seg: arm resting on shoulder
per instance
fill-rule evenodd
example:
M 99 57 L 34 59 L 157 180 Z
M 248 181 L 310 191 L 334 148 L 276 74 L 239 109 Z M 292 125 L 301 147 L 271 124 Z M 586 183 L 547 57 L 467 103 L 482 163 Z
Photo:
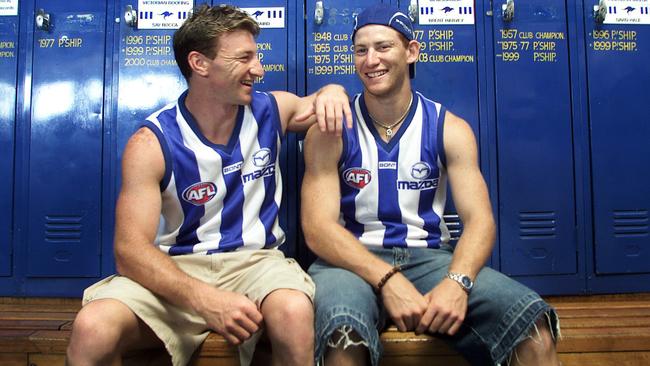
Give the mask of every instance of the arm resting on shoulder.
M 349 129 L 352 125 L 352 113 L 349 104 L 349 99 L 347 94 L 342 86 L 334 84 L 330 84 L 323 87 L 313 94 L 303 97 L 299 97 L 291 93 L 280 91 L 276 91 L 272 92 L 278 104 L 283 127 L 283 131 L 288 130 L 294 132 L 305 132 L 315 122 L 318 124 L 321 131 L 339 135 L 340 137 L 344 122 L 344 117 Z

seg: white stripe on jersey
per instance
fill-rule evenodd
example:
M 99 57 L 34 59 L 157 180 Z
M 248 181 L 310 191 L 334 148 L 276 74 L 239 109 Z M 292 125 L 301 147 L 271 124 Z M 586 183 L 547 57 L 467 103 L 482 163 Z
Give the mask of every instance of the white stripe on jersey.
M 355 203 L 357 208 L 355 214 L 356 220 L 361 223 L 368 222 L 364 226 L 364 232 L 359 240 L 366 245 L 370 243 L 382 242 L 384 237 L 386 228 L 380 221 L 376 219 L 378 210 L 379 198 L 379 192 L 378 175 L 373 171 L 373 178 L 376 182 L 367 186 L 356 196 Z M 378 152 L 374 137 L 364 121 L 364 123 L 358 123 L 359 141 L 362 152 L 362 166 L 371 166 L 374 162 L 378 161 Z M 363 121 L 363 116 L 359 102 L 360 98 L 356 99 L 355 108 L 358 118 Z

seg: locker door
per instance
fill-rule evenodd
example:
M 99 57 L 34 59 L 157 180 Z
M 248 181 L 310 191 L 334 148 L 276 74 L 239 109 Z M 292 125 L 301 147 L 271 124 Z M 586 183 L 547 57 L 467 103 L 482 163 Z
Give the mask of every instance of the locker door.
M 566 6 L 564 0 L 506 0 L 494 2 L 494 36 L 496 99 L 496 128 L 497 134 L 500 248 L 501 270 L 510 275 L 572 274 L 577 271 L 572 123 Z M 508 4 L 515 4 L 513 18 L 508 20 Z
M 476 12 L 473 0 L 468 0 L 453 2 L 444 2 L 432 0 L 420 0 L 414 9 L 409 2 L 401 1 L 401 9 L 413 19 L 416 37 L 421 46 L 419 59 L 416 65 L 416 77 L 412 82 L 413 87 L 427 97 L 444 105 L 448 110 L 464 119 L 471 125 L 477 140 L 480 136 L 479 119 L 479 97 L 477 41 Z M 450 231 L 453 244 L 461 236 L 462 224 L 453 206 L 449 192 L 444 218 Z
M 118 8 L 120 13 L 118 61 L 117 122 L 115 128 L 117 132 L 117 171 L 116 178 L 119 182 L 122 152 L 129 138 L 140 124 L 151 114 L 168 103 L 175 101 L 186 88 L 186 82 L 176 64 L 173 49 L 173 33 L 186 18 L 194 5 L 192 0 L 177 1 L 180 5 L 166 7 L 139 0 L 121 0 Z
M 378 2 L 374 0 L 306 0 L 307 21 L 306 25 L 307 83 L 307 93 L 313 93 L 323 86 L 330 83 L 336 83 L 344 85 L 349 95 L 354 95 L 362 90 L 361 84 L 356 78 L 352 49 L 352 42 L 351 37 L 354 24 L 354 17 L 365 8 Z
M 11 240 L 13 193 L 14 167 L 14 137 L 17 65 L 18 49 L 18 17 L 16 12 L 0 13 L 0 178 L 0 276 L 10 276 L 13 250 Z
M 637 2 L 608 0 L 604 22 L 594 19 L 593 7 L 598 1 L 584 1 L 588 82 L 589 122 L 591 134 L 591 149 L 595 267 L 597 274 L 628 273 L 650 273 L 650 241 L 648 228 L 650 203 L 650 171 L 647 166 L 650 155 L 650 124 L 648 120 L 650 73 L 648 66 L 650 50 L 643 41 L 650 38 L 650 1 Z
M 36 0 L 35 9 L 42 9 L 35 23 L 43 26 L 34 30 L 31 113 L 29 144 L 28 214 L 27 277 L 97 277 L 100 272 L 99 258 L 101 213 L 102 141 L 106 3 L 101 1 Z

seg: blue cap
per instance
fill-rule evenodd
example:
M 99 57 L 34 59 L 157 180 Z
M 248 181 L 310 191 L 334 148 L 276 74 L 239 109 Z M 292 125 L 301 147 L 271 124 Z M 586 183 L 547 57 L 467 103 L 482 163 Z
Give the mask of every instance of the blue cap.
M 388 26 L 394 29 L 405 37 L 409 41 L 414 39 L 414 32 L 412 23 L 409 17 L 398 9 L 396 7 L 380 3 L 367 8 L 355 17 L 355 21 L 352 36 L 353 43 L 356 31 L 365 26 L 373 24 Z M 410 78 L 414 78 L 415 74 L 415 62 L 409 65 L 409 72 Z

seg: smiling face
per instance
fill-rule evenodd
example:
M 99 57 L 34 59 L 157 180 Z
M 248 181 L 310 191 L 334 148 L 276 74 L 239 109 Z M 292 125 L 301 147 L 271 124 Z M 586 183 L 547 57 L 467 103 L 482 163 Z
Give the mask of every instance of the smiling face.
M 264 76 L 264 71 L 258 57 L 256 43 L 254 37 L 250 32 L 243 30 L 238 30 L 224 34 L 219 37 L 216 55 L 212 61 L 206 57 L 208 63 L 207 74 L 211 91 L 222 103 L 241 105 L 249 104 L 252 99 L 251 95 L 255 79 Z
M 408 43 L 400 33 L 387 26 L 373 24 L 362 27 L 355 33 L 354 44 L 354 56 L 356 71 L 364 86 L 366 92 L 378 96 L 389 96 L 404 90 L 410 90 L 409 69 L 409 62 L 414 62 L 417 58 L 417 51 L 413 51 L 412 41 Z

